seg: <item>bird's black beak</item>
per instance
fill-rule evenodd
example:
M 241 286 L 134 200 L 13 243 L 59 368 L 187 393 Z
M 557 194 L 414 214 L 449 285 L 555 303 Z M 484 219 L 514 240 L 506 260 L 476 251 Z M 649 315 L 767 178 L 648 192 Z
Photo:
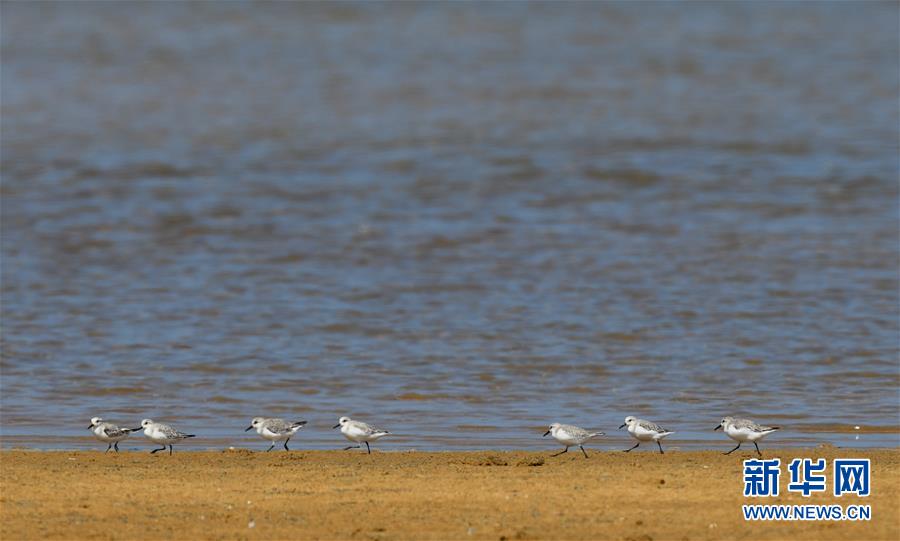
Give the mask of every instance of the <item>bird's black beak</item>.
M 133 432 L 142 430 L 143 427 L 139 427 L 130 429 L 132 432 L 133 430 Z
M 94 425 L 92 424 L 87 427 L 89 429 L 93 428 Z
M 624 428 L 626 425 L 626 423 L 624 423 L 617 428 L 621 429 Z
M 547 435 L 551 434 L 551 432 L 549 429 L 548 431 L 544 433 L 542 437 L 546 437 Z
M 713 430 L 715 431 L 720 429 L 721 427 L 721 425 L 717 425 Z
M 336 425 L 331 428 L 336 429 L 340 427 L 341 426 L 340 423 Z
M 250 430 L 254 427 L 252 425 L 250 426 L 249 427 L 245 429 L 245 432 Z

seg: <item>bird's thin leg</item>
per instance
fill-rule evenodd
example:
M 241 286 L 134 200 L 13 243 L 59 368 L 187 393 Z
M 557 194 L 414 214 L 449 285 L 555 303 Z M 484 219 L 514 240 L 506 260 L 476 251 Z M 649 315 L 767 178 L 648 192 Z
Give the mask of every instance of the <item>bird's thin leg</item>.
M 551 455 L 551 457 L 555 457 L 567 452 L 569 447 L 567 446 L 564 450 L 558 453 Z
M 741 443 L 738 443 L 738 444 L 735 448 L 728 452 L 727 452 L 723 454 L 728 455 L 735 451 L 739 449 L 741 445 Z
M 151 453 L 152 454 L 153 454 L 159 451 L 163 451 L 167 448 L 166 447 L 164 444 L 161 448 L 152 450 Z
M 756 442 L 754 442 L 754 447 L 755 445 L 758 454 L 761 459 L 762 455 Z
M 114 448 L 117 453 L 119 452 L 118 446 L 118 442 L 115 442 L 114 444 Z
M 343 450 L 348 450 L 357 448 L 361 448 L 360 447 L 359 445 L 355 446 L 349 446 L 344 448 Z
M 625 452 L 629 452 L 636 448 L 640 445 L 640 442 L 638 442 L 632 447 L 626 450 L 623 451 Z
M 370 447 L 368 442 L 367 441 L 365 442 L 367 449 L 367 454 L 371 454 L 371 452 Z
M 287 452 L 288 451 L 290 450 L 287 444 L 290 439 L 289 437 L 284 443 L 284 448 Z
M 173 448 L 172 444 L 169 444 L 170 457 L 173 453 Z
M 272 450 L 275 446 L 275 445 L 274 441 L 271 446 L 270 445 L 270 449 L 269 447 L 266 452 L 268 452 Z
M 657 440 L 657 445 L 658 443 L 659 449 L 661 454 L 664 454 L 664 452 L 661 446 L 661 444 L 659 440 Z
M 109 451 L 112 446 L 111 442 L 108 446 L 107 450 L 103 453 L 107 453 Z
M 586 452 L 583 447 L 584 446 L 579 445 L 579 447 L 582 451 L 586 459 L 588 456 Z

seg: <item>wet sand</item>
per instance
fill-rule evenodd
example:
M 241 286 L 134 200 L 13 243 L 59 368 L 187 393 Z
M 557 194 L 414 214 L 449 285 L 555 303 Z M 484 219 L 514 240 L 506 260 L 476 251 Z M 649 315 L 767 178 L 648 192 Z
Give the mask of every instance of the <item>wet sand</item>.
M 781 497 L 751 501 L 742 496 L 742 459 L 754 456 L 748 451 L 726 456 L 717 451 L 659 453 L 642 449 L 631 453 L 590 451 L 589 460 L 576 451 L 550 459 L 551 452 L 389 452 L 321 451 L 263 452 L 243 450 L 163 453 L 44 452 L 15 450 L 0 452 L 0 534 L 3 539 L 289 539 L 612 539 L 635 540 L 744 538 L 749 539 L 897 539 L 900 534 L 900 450 L 844 450 L 830 448 L 769 450 L 765 455 L 782 459 Z M 816 495 L 806 499 L 786 492 L 787 462 L 793 457 L 828 458 L 855 457 L 873 459 L 871 497 Z M 742 503 L 830 504 L 872 504 L 871 522 L 821 522 L 745 523 L 741 516 Z

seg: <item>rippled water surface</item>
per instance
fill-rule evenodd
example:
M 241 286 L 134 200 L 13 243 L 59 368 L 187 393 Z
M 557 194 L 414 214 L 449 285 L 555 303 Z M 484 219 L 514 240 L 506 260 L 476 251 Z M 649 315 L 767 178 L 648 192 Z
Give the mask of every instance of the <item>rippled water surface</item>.
M 541 429 L 556 420 L 612 432 L 631 413 L 677 429 L 670 446 L 728 446 L 712 429 L 724 414 L 739 414 L 786 427 L 766 444 L 900 445 L 900 366 L 898 360 L 898 10 L 896 3 L 674 4 L 251 4 L 201 3 L 4 3 L 2 11 L 2 446 L 96 447 L 84 427 L 95 414 L 129 425 L 147 416 L 199 434 L 193 447 L 259 444 L 242 431 L 256 414 L 310 419 L 294 447 L 335 448 L 343 443 L 330 428 L 341 414 L 362 418 L 397 432 L 381 449 L 548 448 Z M 621 432 L 597 445 L 623 446 Z

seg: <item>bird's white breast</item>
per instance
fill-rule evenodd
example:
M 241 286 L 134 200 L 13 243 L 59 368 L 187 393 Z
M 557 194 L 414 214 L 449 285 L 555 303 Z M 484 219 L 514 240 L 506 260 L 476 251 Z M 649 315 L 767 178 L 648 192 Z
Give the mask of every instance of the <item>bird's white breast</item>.
M 296 432 L 295 428 L 288 432 L 282 433 L 276 433 L 269 430 L 268 427 L 264 427 L 259 433 L 265 438 L 271 441 L 275 441 L 288 439 L 291 436 Z
M 109 442 L 113 441 L 113 438 L 111 438 L 105 434 L 103 425 L 99 425 L 92 428 L 92 431 L 95 436 L 102 441 Z
M 652 440 L 657 433 L 646 429 L 638 424 L 635 423 L 628 427 L 628 432 L 636 439 L 640 441 L 648 441 Z
M 156 427 L 147 427 L 144 432 L 147 437 L 153 441 L 158 442 L 167 442 L 171 439 L 167 437 L 164 432 Z
M 559 429 L 551 435 L 559 442 L 566 445 L 575 445 L 579 444 L 578 439 L 573 435 L 567 431 L 563 429 Z
M 726 434 L 732 439 L 736 441 L 743 442 L 748 442 L 753 440 L 753 433 L 750 429 L 746 428 L 737 428 L 732 425 L 728 425 L 725 429 Z
M 344 434 L 347 439 L 358 442 L 365 440 L 366 436 L 366 431 L 359 427 L 355 425 L 348 423 L 341 428 L 341 432 Z

